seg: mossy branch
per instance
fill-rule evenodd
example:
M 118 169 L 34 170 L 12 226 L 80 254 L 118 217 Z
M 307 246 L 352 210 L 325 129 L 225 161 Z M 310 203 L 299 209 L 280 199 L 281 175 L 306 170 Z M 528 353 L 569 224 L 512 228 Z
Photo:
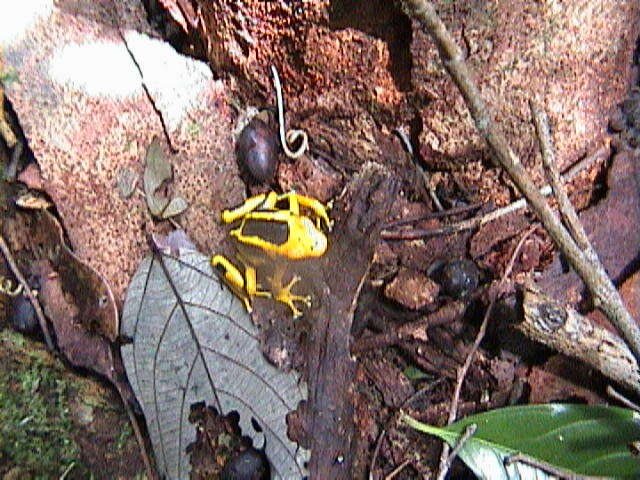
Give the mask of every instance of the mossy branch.
M 531 209 L 540 220 L 557 246 L 587 286 L 594 300 L 594 304 L 604 312 L 608 318 L 620 331 L 637 359 L 640 359 L 640 329 L 624 305 L 619 294 L 599 261 L 594 262 L 586 252 L 581 249 L 576 241 L 558 219 L 541 194 L 502 134 L 497 128 L 490 112 L 479 91 L 472 75 L 465 63 L 463 54 L 444 24 L 438 16 L 432 3 L 425 0 L 403 0 L 402 4 L 408 14 L 420 21 L 437 46 L 443 64 L 462 94 L 477 128 L 489 146 L 497 163 L 504 168 L 528 202 Z

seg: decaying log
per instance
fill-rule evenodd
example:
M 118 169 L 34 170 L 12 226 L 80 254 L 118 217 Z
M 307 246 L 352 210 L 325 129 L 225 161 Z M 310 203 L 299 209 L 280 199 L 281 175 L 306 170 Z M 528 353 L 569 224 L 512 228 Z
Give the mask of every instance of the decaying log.
M 350 354 L 351 338 L 350 330 L 359 292 L 372 260 L 374 248 L 396 192 L 397 183 L 378 166 L 369 163 L 353 181 L 346 194 L 335 209 L 341 217 L 330 237 L 330 248 L 311 274 L 317 293 L 315 297 L 322 299 L 308 315 L 311 325 L 307 365 L 308 379 L 310 388 L 308 429 L 310 445 L 312 453 L 309 468 L 311 478 L 326 479 L 350 479 L 356 445 L 354 433 L 354 424 L 352 400 L 352 383 L 355 371 L 355 362 Z
M 601 372 L 605 376 L 637 393 L 640 393 L 640 374 L 635 357 L 622 339 L 609 331 L 596 325 L 570 307 L 565 307 L 552 298 L 529 286 L 525 289 L 523 302 L 524 320 L 515 327 L 528 337 L 544 344 L 568 356 L 579 359 Z

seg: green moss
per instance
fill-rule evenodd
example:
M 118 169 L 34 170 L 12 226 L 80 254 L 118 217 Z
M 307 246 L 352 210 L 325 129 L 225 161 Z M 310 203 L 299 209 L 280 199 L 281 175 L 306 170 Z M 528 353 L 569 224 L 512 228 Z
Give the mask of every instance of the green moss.
M 121 430 L 118 435 L 116 439 L 116 451 L 120 451 L 124 449 L 128 440 L 132 437 L 133 433 L 130 423 L 126 423 Z
M 7 87 L 13 83 L 18 82 L 19 82 L 19 77 L 17 72 L 13 70 L 9 69 L 11 70 L 0 71 L 0 83 L 4 84 L 5 87 Z
M 35 478 L 57 478 L 71 467 L 75 476 L 83 470 L 79 461 L 79 449 L 71 435 L 73 426 L 67 405 L 67 396 L 71 386 L 64 378 L 62 369 L 49 359 L 48 354 L 38 354 L 22 351 L 20 337 L 7 330 L 2 330 L 0 334 L 0 348 L 4 350 L 2 354 L 0 372 L 0 457 L 1 470 L 18 466 L 24 472 L 29 472 Z
M 195 137 L 199 136 L 202 131 L 202 127 L 196 122 L 188 122 L 186 125 L 186 130 L 188 134 L 194 137 Z

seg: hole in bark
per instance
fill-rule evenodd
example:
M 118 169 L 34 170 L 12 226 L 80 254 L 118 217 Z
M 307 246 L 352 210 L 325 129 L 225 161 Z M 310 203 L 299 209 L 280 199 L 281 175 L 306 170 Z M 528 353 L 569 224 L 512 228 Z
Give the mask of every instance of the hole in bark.
M 390 60 L 389 68 L 397 88 L 401 91 L 411 91 L 411 76 L 412 58 L 410 49 L 412 37 L 411 22 L 394 1 L 390 2 L 386 0 L 332 0 L 330 9 L 329 26 L 334 29 L 354 28 L 374 37 L 383 40 L 388 45 Z

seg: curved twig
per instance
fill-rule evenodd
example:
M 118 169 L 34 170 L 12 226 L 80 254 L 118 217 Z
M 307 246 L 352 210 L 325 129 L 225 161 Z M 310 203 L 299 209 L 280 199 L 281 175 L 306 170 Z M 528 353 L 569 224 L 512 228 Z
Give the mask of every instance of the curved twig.
M 279 134 L 281 143 L 286 156 L 293 159 L 297 159 L 305 153 L 308 148 L 308 135 L 304 130 L 296 129 L 291 129 L 285 133 L 284 103 L 283 98 L 281 85 L 278 73 L 276 67 L 271 65 L 271 69 L 273 76 L 274 85 L 276 92 L 278 112 Z M 300 145 L 296 151 L 293 151 L 288 147 L 298 140 L 300 138 Z
M 6 277 L 0 276 L 0 292 L 10 297 L 15 297 L 19 295 L 23 290 L 23 284 L 18 283 L 16 287 L 13 287 L 13 283 L 10 279 Z
M 48 327 L 47 322 L 39 302 L 32 291 L 31 288 L 20 271 L 12 255 L 10 250 L 3 237 L 0 234 L 0 249 L 4 255 L 7 262 L 13 274 L 22 286 L 26 295 L 29 299 L 34 309 L 40 325 L 47 346 L 50 352 L 55 352 L 54 346 Z

